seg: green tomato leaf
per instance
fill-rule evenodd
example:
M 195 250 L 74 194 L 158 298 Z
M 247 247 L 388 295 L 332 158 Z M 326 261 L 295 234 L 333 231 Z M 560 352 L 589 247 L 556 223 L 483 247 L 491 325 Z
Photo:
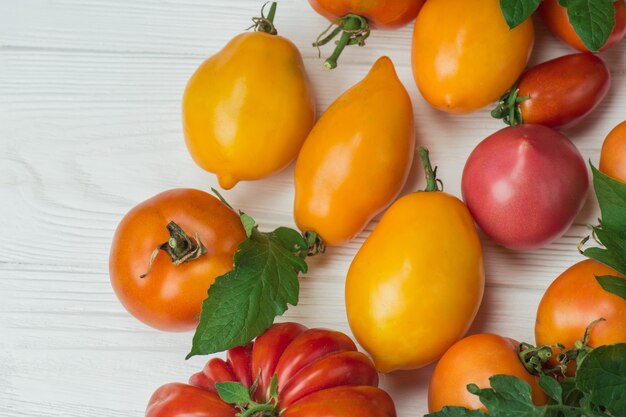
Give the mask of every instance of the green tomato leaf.
M 602 225 L 603 229 L 613 230 L 626 232 L 626 184 L 610 177 L 600 171 L 590 163 L 593 176 L 593 181 L 595 192 L 597 196 L 601 211 L 602 217 Z
M 576 387 L 586 395 L 590 405 L 594 404 L 604 407 L 613 416 L 626 416 L 626 343 L 616 344 L 598 347 L 585 356 L 578 366 L 576 377 Z
M 536 10 L 542 0 L 500 0 L 500 7 L 503 15 L 510 29 L 514 28 L 526 21 Z
M 220 383 L 216 383 L 215 386 L 221 399 L 225 402 L 230 404 L 243 405 L 248 404 L 252 401 L 249 393 L 247 389 L 241 384 L 237 382 L 222 382 Z
M 241 221 L 245 231 L 248 238 L 252 235 L 252 230 L 255 228 L 256 224 L 255 220 L 250 216 L 245 213 L 240 211 L 240 219 Z
M 626 279 L 615 276 L 596 276 L 596 279 L 605 291 L 609 292 L 618 296 L 625 300 L 626 300 Z
M 235 254 L 233 270 L 217 278 L 208 291 L 208 296 L 203 303 L 199 324 L 194 335 L 192 348 L 187 358 L 197 355 L 215 353 L 237 346 L 245 345 L 272 325 L 275 317 L 283 314 L 290 305 L 297 305 L 299 290 L 298 273 L 307 271 L 307 265 L 304 260 L 307 250 L 307 243 L 298 231 L 286 228 L 279 228 L 269 233 L 262 233 L 254 226 L 250 231 L 250 237 L 239 245 Z
M 531 398 L 531 386 L 526 382 L 511 375 L 495 375 L 490 378 L 491 389 L 481 389 L 476 392 L 488 411 L 490 416 L 514 416 L 537 417 L 546 415 L 540 407 L 535 406 Z
M 425 417 L 485 417 L 489 415 L 480 410 L 470 410 L 463 407 L 453 406 L 446 406 L 441 410 L 437 412 L 427 414 Z
M 541 388 L 554 402 L 558 404 L 562 404 L 563 398 L 563 389 L 557 380 L 542 373 L 539 378 L 539 384 Z
M 605 45 L 615 25 L 615 10 L 613 4 L 615 0 L 559 0 L 559 4 L 567 8 L 568 19 L 575 31 L 589 51 L 596 52 Z

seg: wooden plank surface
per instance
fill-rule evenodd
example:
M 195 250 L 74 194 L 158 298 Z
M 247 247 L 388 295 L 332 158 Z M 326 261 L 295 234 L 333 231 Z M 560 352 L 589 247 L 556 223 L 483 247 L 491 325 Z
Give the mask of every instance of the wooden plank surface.
M 191 334 L 167 334 L 151 330 L 127 315 L 114 296 L 107 279 L 108 248 L 114 229 L 125 212 L 135 204 L 163 190 L 175 187 L 211 188 L 216 180 L 192 163 L 181 137 L 180 99 L 186 81 L 196 66 L 249 24 L 261 1 L 193 0 L 0 0 L 0 217 L 4 236 L 0 241 L 0 416 L 141 416 L 151 391 L 164 382 L 183 380 L 202 365 L 206 358 L 183 359 L 190 346 Z M 502 126 L 490 118 L 487 109 L 471 115 L 453 117 L 427 107 L 413 83 L 410 68 L 410 27 L 394 32 L 375 32 L 366 47 L 347 51 L 338 70 L 326 72 L 310 43 L 327 23 L 303 1 L 281 1 L 276 22 L 280 32 L 300 46 L 316 92 L 320 113 L 344 90 L 359 80 L 378 56 L 388 54 L 413 98 L 419 143 L 428 146 L 448 192 L 460 195 L 460 175 L 466 158 L 478 142 Z M 574 247 L 598 214 L 592 196 L 567 235 L 543 250 L 523 253 L 510 252 L 483 238 L 488 278 L 485 300 L 472 332 L 491 331 L 532 342 L 535 309 L 545 287 L 564 269 L 581 258 Z M 297 320 L 309 326 L 326 326 L 349 332 L 343 302 L 343 283 L 349 263 L 374 223 L 357 240 L 311 261 L 310 272 L 302 280 L 301 305 L 291 309 L 282 320 Z M 611 128 L 626 117 L 626 43 L 601 55 L 611 68 L 614 84 L 606 100 L 583 124 L 567 132 L 585 157 L 597 161 L 602 140 Z M 274 177 L 253 183 L 242 183 L 226 196 L 268 229 L 281 225 L 292 225 L 292 167 Z M 422 416 L 426 410 L 425 394 L 431 367 L 422 370 L 382 376 L 382 384 L 395 399 L 400 416 Z M 537 24 L 537 44 L 531 61 L 538 62 L 571 52 Z M 407 192 L 424 185 L 417 165 L 406 187 Z

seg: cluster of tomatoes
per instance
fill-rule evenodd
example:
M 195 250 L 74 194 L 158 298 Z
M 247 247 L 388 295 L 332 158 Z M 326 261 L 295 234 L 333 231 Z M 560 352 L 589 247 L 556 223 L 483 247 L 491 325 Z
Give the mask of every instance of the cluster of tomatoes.
M 478 399 L 465 390 L 468 382 L 484 386 L 493 374 L 512 374 L 530 383 L 536 403 L 546 402 L 535 378 L 519 358 L 519 342 L 495 335 L 475 335 L 463 339 L 481 304 L 485 282 L 482 250 L 475 223 L 494 241 L 512 249 L 532 249 L 547 245 L 567 230 L 582 207 L 589 189 L 588 170 L 577 148 L 556 128 L 573 125 L 591 112 L 605 96 L 610 86 L 610 73 L 600 58 L 587 52 L 565 56 L 525 70 L 534 42 L 532 19 L 511 30 L 505 22 L 497 0 L 414 0 L 365 2 L 309 0 L 314 9 L 338 25 L 329 36 L 341 35 L 326 66 L 334 67 L 344 46 L 364 43 L 371 29 L 400 27 L 416 19 L 413 41 L 413 74 L 423 96 L 432 106 L 450 113 L 471 112 L 498 101 L 493 114 L 511 125 L 482 141 L 469 157 L 462 176 L 462 200 L 442 192 L 425 148 L 418 151 L 426 171 L 427 189 L 398 198 L 412 165 L 415 152 L 413 105 L 389 58 L 379 58 L 364 79 L 337 98 L 316 122 L 314 95 L 297 47 L 277 33 L 273 20 L 277 5 L 273 4 L 267 15 L 255 19 L 256 31 L 237 35 L 222 50 L 204 62 L 190 79 L 183 100 L 184 133 L 191 156 L 201 167 L 217 175 L 221 187 L 228 190 L 242 180 L 257 180 L 276 173 L 296 158 L 294 216 L 300 231 L 316 233 L 326 245 L 342 245 L 357 236 L 378 213 L 386 212 L 353 261 L 346 279 L 346 304 L 349 323 L 354 335 L 373 360 L 358 352 L 354 343 L 341 333 L 286 323 L 274 325 L 249 345 L 228 350 L 227 360 L 213 359 L 186 384 L 167 384 L 155 392 L 146 411 L 148 417 L 283 415 L 287 417 L 347 416 L 392 417 L 396 413 L 389 395 L 377 388 L 379 372 L 420 368 L 440 358 L 430 384 L 429 409 L 434 412 L 449 404 L 480 409 Z M 225 203 L 201 191 L 181 189 L 164 192 L 132 209 L 120 223 L 112 245 L 110 267 L 112 284 L 123 305 L 140 320 L 158 329 L 180 331 L 195 327 L 208 286 L 233 267 L 233 254 L 247 236 L 239 216 Z M 618 273 L 590 259 L 567 269 L 546 292 L 538 311 L 536 330 L 537 344 L 574 346 L 590 323 L 602 316 L 585 344 L 593 346 L 626 341 L 626 301 L 603 291 L 593 276 Z M 626 124 L 621 124 L 606 139 L 600 169 L 626 183 Z M 539 10 L 551 31 L 571 46 L 586 51 L 557 0 L 544 0 Z M 616 23 L 605 49 L 620 41 L 626 32 L 626 1 L 615 1 Z M 242 402 L 226 401 L 217 386 L 230 380 L 245 388 Z

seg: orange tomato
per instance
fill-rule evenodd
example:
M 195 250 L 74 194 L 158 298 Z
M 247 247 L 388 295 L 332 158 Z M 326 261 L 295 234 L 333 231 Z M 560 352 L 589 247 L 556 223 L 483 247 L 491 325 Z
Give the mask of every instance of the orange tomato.
M 626 183 L 626 120 L 615 127 L 607 136 L 603 144 L 601 153 L 599 169 L 608 176 Z
M 388 209 L 356 255 L 351 265 L 346 279 L 345 294 L 347 316 L 352 332 L 363 348 L 371 355 L 378 370 L 384 372 L 422 367 L 441 357 L 450 346 L 464 336 L 473 321 L 482 300 L 485 279 L 481 245 L 469 210 L 459 199 L 449 194 L 437 191 L 433 180 L 429 182 L 428 192 L 415 192 L 401 198 Z
M 538 378 L 528 372 L 519 357 L 518 350 L 519 341 L 493 334 L 477 334 L 462 339 L 451 347 L 438 362 L 431 377 L 428 394 L 428 402 L 429 412 L 433 413 L 439 411 L 446 406 L 459 406 L 471 409 L 485 409 L 478 397 L 467 390 L 467 385 L 472 383 L 483 389 L 490 387 L 489 378 L 494 375 L 501 374 L 514 376 L 526 382 L 531 386 L 533 402 L 538 405 L 546 404 L 547 398 L 538 385 Z
M 334 21 L 348 14 L 355 14 L 364 17 L 372 27 L 378 28 L 391 29 L 401 27 L 411 22 L 417 15 L 425 0 L 326 0 L 309 0 L 310 5 L 320 14 L 329 20 Z
M 532 19 L 526 21 L 514 29 L 510 30 L 503 17 L 498 0 L 429 0 L 424 5 L 416 20 L 413 35 L 412 64 L 415 81 L 424 98 L 437 109 L 451 113 L 466 113 L 475 111 L 499 99 L 517 80 L 526 66 L 533 46 L 534 34 Z
M 231 40 L 223 49 L 208 59 L 199 67 L 188 82 L 183 99 L 183 120 L 186 143 L 189 151 L 195 162 L 207 171 L 215 173 L 222 188 L 230 189 L 241 180 L 255 180 L 274 174 L 288 165 L 297 155 L 314 122 L 315 116 L 315 99 L 304 68 L 302 57 L 294 44 L 281 36 L 263 32 L 242 33 Z
M 561 40 L 572 47 L 583 52 L 590 52 L 575 31 L 569 20 L 567 13 L 567 9 L 559 4 L 557 0 L 542 0 L 538 10 L 541 17 L 552 33 Z M 626 33 L 626 1 L 622 0 L 617 0 L 614 4 L 616 15 L 615 25 L 609 37 L 607 42 L 600 50 L 602 51 L 621 41 Z
M 231 209 L 214 197 L 202 191 L 190 189 L 174 189 L 159 194 L 139 204 L 124 216 L 116 231 L 111 248 L 109 264 L 110 279 L 116 294 L 126 309 L 139 320 L 158 329 L 172 331 L 181 331 L 193 329 L 197 325 L 202 303 L 210 286 L 216 278 L 232 269 L 234 252 L 246 235 L 238 215 Z M 151 257 L 157 255 L 151 265 Z M 159 246 L 163 249 L 155 252 Z
M 391 60 L 383 56 L 374 65 L 366 77 L 336 100 L 321 117 L 309 135 L 298 157 L 295 169 L 295 194 L 294 215 L 299 228 L 304 231 L 314 231 L 329 245 L 339 245 L 350 240 L 363 230 L 372 218 L 386 207 L 399 195 L 408 175 L 414 154 L 414 127 L 412 107 L 409 95 L 398 78 Z
M 626 343 L 626 300 L 604 290 L 596 280 L 595 276 L 613 275 L 620 276 L 616 271 L 594 260 L 588 259 L 575 264 L 560 275 L 549 287 L 545 293 L 538 307 L 535 329 L 536 344 L 541 345 L 549 345 L 560 343 L 571 349 L 576 341 L 583 339 L 586 328 L 594 321 L 601 318 L 606 319 L 592 326 L 589 339 L 589 346 L 594 347 L 615 343 Z

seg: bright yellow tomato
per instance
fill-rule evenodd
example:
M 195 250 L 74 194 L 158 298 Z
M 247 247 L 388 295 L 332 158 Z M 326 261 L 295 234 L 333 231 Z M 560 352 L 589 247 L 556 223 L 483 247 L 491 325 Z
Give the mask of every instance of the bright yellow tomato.
M 465 113 L 477 110 L 496 100 L 512 86 L 519 77 L 527 64 L 532 49 L 534 38 L 534 30 L 531 18 L 512 30 L 509 29 L 503 17 L 498 0 L 428 0 L 416 19 L 413 36 L 412 61 L 414 78 L 423 96 L 430 104 L 439 109 L 451 113 Z
M 300 53 L 293 43 L 283 37 L 262 32 L 252 32 L 237 35 L 219 52 L 204 62 L 190 79 L 183 100 L 183 119 L 186 144 L 194 160 L 204 169 L 217 174 L 221 188 L 230 189 L 239 181 L 260 179 L 275 173 L 289 164 L 296 156 L 314 123 L 315 113 L 315 103 Z
M 378 370 L 384 372 L 422 367 L 441 357 L 450 346 L 463 337 L 473 321 L 482 299 L 484 284 L 484 271 L 481 245 L 471 216 L 465 205 L 458 198 L 442 192 L 431 191 L 413 193 L 400 199 L 389 208 L 357 254 L 349 270 L 346 282 L 346 307 L 350 326 L 359 343 L 370 353 Z
M 317 232 L 327 245 L 337 245 L 349 241 L 365 228 L 371 219 L 390 204 L 400 193 L 408 175 L 412 163 L 414 150 L 414 125 L 412 107 L 409 95 L 398 78 L 391 60 L 384 56 L 377 61 L 364 79 L 342 95 L 330 106 L 313 128 L 298 157 L 295 170 L 295 198 L 294 215 L 300 230 Z

